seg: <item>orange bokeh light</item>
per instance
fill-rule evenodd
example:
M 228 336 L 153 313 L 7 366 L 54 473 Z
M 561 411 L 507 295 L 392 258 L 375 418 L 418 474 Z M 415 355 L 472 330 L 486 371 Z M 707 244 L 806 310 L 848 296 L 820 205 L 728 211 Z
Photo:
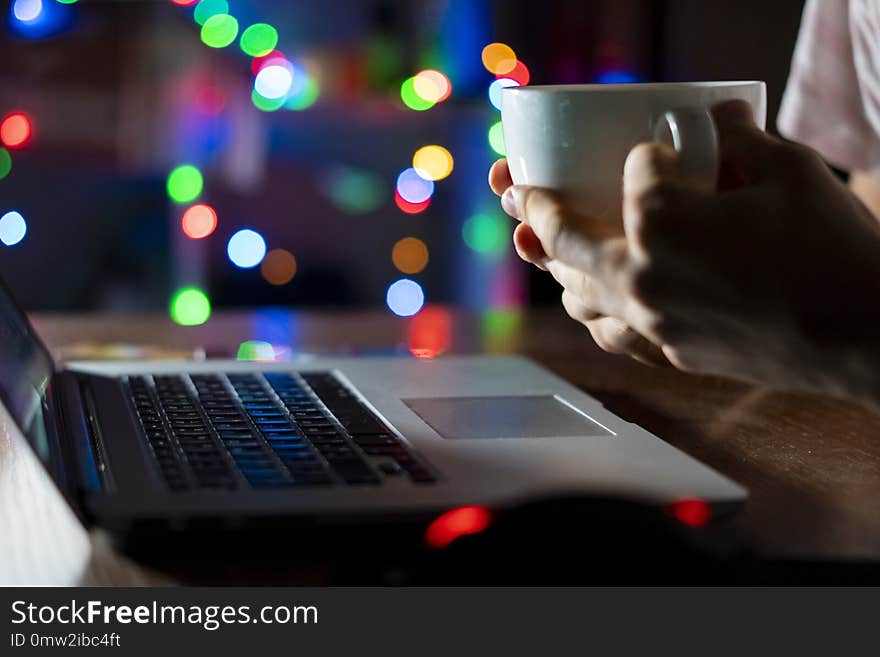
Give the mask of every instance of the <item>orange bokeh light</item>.
M 422 202 L 418 203 L 413 203 L 406 200 L 395 190 L 395 202 L 399 209 L 408 214 L 418 214 L 424 211 L 430 204 L 430 198 L 429 198 Z
M 432 69 L 427 69 L 416 74 L 413 79 L 413 84 L 415 92 L 423 99 L 435 103 L 442 102 L 448 98 L 452 91 L 452 87 L 448 77 L 439 71 Z
M 421 272 L 427 265 L 429 258 L 428 248 L 422 240 L 412 237 L 407 237 L 398 241 L 394 246 L 392 250 L 392 261 L 396 268 L 405 274 L 415 274 Z
M 261 272 L 265 280 L 271 284 L 278 286 L 286 284 L 294 278 L 297 270 L 297 265 L 295 257 L 288 250 L 278 248 L 271 250 L 267 253 L 260 266 Z
M 515 52 L 508 45 L 501 43 L 491 43 L 484 48 L 482 52 L 482 62 L 487 70 L 496 75 L 503 75 L 512 71 L 516 68 L 517 58 Z
M 32 126 L 30 121 L 26 115 L 20 112 L 16 112 L 6 116 L 0 123 L 0 142 L 8 148 L 19 148 L 25 146 L 29 141 L 32 135 Z
M 218 220 L 216 211 L 209 205 L 199 204 L 191 207 L 186 210 L 181 220 L 182 230 L 189 237 L 193 239 L 202 239 L 212 234 L 217 226 Z

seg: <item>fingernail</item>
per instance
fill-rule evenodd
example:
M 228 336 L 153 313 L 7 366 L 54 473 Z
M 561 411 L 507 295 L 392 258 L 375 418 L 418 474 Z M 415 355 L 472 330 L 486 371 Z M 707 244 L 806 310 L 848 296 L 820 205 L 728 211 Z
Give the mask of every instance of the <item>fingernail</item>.
M 513 188 L 508 188 L 503 194 L 501 198 L 501 204 L 504 211 L 513 218 L 518 218 L 518 214 L 516 200 L 515 200 Z

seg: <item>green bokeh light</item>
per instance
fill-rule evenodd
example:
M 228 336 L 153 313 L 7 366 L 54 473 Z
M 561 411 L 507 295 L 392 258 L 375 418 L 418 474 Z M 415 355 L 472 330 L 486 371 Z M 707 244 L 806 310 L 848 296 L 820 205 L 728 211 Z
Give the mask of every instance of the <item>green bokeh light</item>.
M 486 256 L 496 257 L 505 252 L 511 231 L 510 222 L 498 215 L 486 214 L 476 214 L 465 221 L 462 227 L 462 236 L 466 244 L 475 251 Z
M 74 4 L 79 1 L 77 0 L 55 0 L 59 3 L 64 4 Z
M 170 315 L 174 322 L 186 326 L 192 326 L 205 323 L 211 315 L 211 304 L 206 294 L 197 287 L 186 287 L 177 291 L 170 302 Z
M 418 111 L 428 110 L 436 104 L 431 101 L 423 99 L 416 91 L 414 84 L 414 77 L 410 77 L 402 83 L 400 93 L 403 103 L 409 108 Z
M 218 14 L 208 18 L 202 27 L 201 32 L 201 40 L 210 47 L 215 48 L 223 48 L 228 46 L 235 41 L 238 34 L 238 21 L 232 16 L 228 14 Z
M 264 112 L 271 112 L 276 111 L 283 107 L 287 99 L 283 97 L 276 99 L 269 99 L 264 97 L 255 90 L 253 90 L 251 96 L 253 105 Z
M 172 170 L 168 177 L 166 185 L 168 194 L 171 199 L 178 203 L 188 203 L 194 200 L 201 194 L 203 187 L 203 178 L 201 172 L 195 167 L 191 165 L 181 165 Z
M 288 109 L 297 111 L 306 109 L 315 103 L 319 95 L 319 87 L 317 82 L 314 78 L 310 76 L 301 90 L 287 99 L 284 106 Z
M 278 43 L 278 34 L 276 29 L 271 25 L 264 23 L 257 23 L 246 28 L 242 33 L 240 39 L 240 46 L 243 52 L 252 57 L 261 57 L 273 51 Z
M 324 181 L 325 192 L 334 203 L 345 212 L 352 214 L 363 214 L 376 210 L 383 202 L 386 197 L 387 191 L 384 187 L 382 178 L 371 171 L 349 168 L 341 168 L 331 172 Z
M 275 353 L 272 344 L 264 341 L 254 340 L 251 340 L 240 343 L 237 353 L 237 360 L 254 361 L 271 361 L 275 360 Z
M 203 26 L 211 17 L 228 13 L 229 7 L 227 0 L 202 0 L 195 6 L 193 17 L 196 23 Z
M 0 180 L 2 180 L 10 173 L 12 166 L 12 160 L 11 156 L 8 151 L 4 148 L 0 147 Z
M 498 121 L 489 128 L 488 135 L 488 140 L 491 147 L 498 155 L 505 156 L 506 152 L 503 133 L 502 122 Z

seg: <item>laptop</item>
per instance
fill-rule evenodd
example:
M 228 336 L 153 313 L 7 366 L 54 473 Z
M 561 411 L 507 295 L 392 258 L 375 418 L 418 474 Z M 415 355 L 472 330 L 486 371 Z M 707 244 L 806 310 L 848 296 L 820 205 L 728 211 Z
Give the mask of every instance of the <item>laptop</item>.
M 399 357 L 314 358 L 275 363 L 211 360 L 200 362 L 71 362 L 58 369 L 25 315 L 0 284 L 0 391 L 4 405 L 82 519 L 123 534 L 145 529 L 183 530 L 211 523 L 236 528 L 263 521 L 329 523 L 433 514 L 468 504 L 500 509 L 556 496 L 599 496 L 661 505 L 697 498 L 721 508 L 745 500 L 745 489 L 639 427 L 611 414 L 594 398 L 526 359 L 517 357 L 443 357 L 431 360 Z

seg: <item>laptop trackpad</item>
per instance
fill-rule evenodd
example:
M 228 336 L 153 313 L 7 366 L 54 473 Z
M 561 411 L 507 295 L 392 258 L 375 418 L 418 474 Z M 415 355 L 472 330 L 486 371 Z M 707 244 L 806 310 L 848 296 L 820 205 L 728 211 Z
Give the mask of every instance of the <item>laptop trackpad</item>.
M 470 397 L 405 399 L 404 403 L 439 434 L 448 439 L 535 438 L 580 436 L 587 437 L 609 436 L 614 435 L 587 416 L 552 395 L 540 396 Z

